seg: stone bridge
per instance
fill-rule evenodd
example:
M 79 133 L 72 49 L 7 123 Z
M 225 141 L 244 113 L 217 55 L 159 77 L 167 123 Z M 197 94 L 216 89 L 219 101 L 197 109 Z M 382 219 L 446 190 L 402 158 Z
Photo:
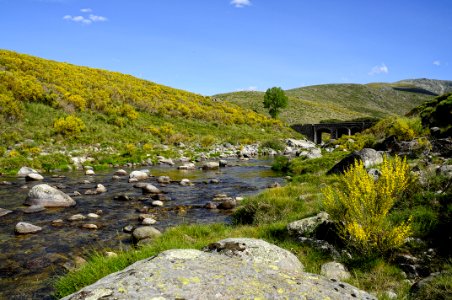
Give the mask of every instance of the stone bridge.
M 332 139 L 336 139 L 341 137 L 343 135 L 352 135 L 370 127 L 375 123 L 372 122 L 345 122 L 341 123 L 331 123 L 309 124 L 300 124 L 292 125 L 291 127 L 298 132 L 302 133 L 307 138 L 317 144 L 322 144 L 322 133 L 329 133 Z

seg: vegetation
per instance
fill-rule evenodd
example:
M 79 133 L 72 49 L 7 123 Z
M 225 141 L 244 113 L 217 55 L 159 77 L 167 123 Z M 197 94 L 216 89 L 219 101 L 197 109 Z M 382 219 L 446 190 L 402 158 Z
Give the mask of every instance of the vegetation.
M 294 89 L 284 91 L 289 100 L 287 108 L 283 110 L 279 116 L 281 120 L 291 125 L 295 124 L 318 123 L 323 120 L 327 119 L 341 121 L 353 120 L 359 118 L 384 118 L 389 116 L 404 115 L 418 105 L 434 98 L 433 94 L 414 89 L 398 89 L 399 84 L 368 84 L 364 85 L 356 84 L 333 84 L 310 86 Z M 263 105 L 263 101 L 265 93 L 256 91 L 245 91 L 215 95 L 214 98 L 220 100 L 235 103 L 241 106 L 263 114 L 267 112 Z
M 40 169 L 45 163 L 50 169 L 67 168 L 71 156 L 90 155 L 96 160 L 92 163 L 97 165 L 142 161 L 150 156 L 175 154 L 174 146 L 182 143 L 187 146 L 187 156 L 196 156 L 197 149 L 206 149 L 217 143 L 228 142 L 232 144 L 251 143 L 258 141 L 297 135 L 280 122 L 230 103 L 214 101 L 210 98 L 160 85 L 123 74 L 51 61 L 0 49 L 0 143 L 4 149 L 0 153 L 0 173 L 13 173 L 25 163 Z M 64 153 L 67 162 L 62 165 L 53 164 L 48 166 L 45 154 L 57 152 Z M 170 151 L 162 151 L 161 143 L 170 146 Z
M 415 109 L 414 111 L 419 111 L 422 121 L 422 125 L 428 128 L 435 127 L 439 127 L 441 130 L 441 134 L 445 136 L 450 136 L 452 132 L 452 93 L 451 93 L 436 97 L 434 100 L 423 104 Z
M 264 96 L 264 102 L 263 100 L 264 108 L 265 108 L 269 109 L 269 113 L 271 117 L 275 119 L 279 114 L 282 108 L 286 108 L 288 104 L 288 98 L 280 87 L 278 87 L 268 88 Z
M 406 161 L 396 157 L 393 161 L 384 156 L 379 177 L 376 181 L 372 175 L 368 174 L 362 162 L 358 161 L 348 170 L 344 174 L 339 183 L 339 187 L 335 189 L 330 186 L 324 190 L 324 207 L 333 219 L 337 221 L 340 233 L 344 240 L 357 251 L 365 255 L 379 253 L 383 254 L 390 250 L 399 248 L 405 243 L 405 239 L 411 234 L 411 228 L 409 222 L 398 225 L 391 224 L 388 214 L 407 188 L 409 183 L 409 170 Z

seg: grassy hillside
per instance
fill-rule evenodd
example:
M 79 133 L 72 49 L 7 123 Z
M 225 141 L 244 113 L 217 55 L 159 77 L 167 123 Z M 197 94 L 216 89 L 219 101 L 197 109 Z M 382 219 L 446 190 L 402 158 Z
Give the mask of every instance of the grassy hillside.
M 84 151 L 92 147 L 98 152 L 132 156 L 136 153 L 146 154 L 164 144 L 169 146 L 178 144 L 195 145 L 199 148 L 205 148 L 215 143 L 228 142 L 233 144 L 253 142 L 257 140 L 267 139 L 279 134 L 292 134 L 290 130 L 279 122 L 234 104 L 214 101 L 210 98 L 143 80 L 128 75 L 52 61 L 0 49 L 0 171 L 16 167 L 30 158 L 43 161 L 43 154 L 53 153 L 57 150 L 65 154 L 69 151 Z M 39 163 L 35 167 L 42 167 Z
M 430 92 L 409 84 L 395 84 L 376 83 L 367 85 L 355 84 L 332 84 L 312 86 L 288 90 L 285 95 L 289 96 L 289 106 L 281 112 L 280 118 L 284 121 L 290 124 L 305 123 L 313 123 L 328 119 L 348 120 L 363 117 L 382 117 L 390 115 L 403 115 L 418 105 L 428 100 L 433 99 L 434 95 Z M 234 103 L 261 113 L 267 113 L 262 104 L 264 92 L 247 92 L 239 92 L 215 95 L 214 98 Z

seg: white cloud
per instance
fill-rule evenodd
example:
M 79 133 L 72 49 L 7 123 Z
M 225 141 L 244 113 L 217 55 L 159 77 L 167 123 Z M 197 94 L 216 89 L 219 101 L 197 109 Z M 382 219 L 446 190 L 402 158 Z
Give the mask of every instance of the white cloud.
M 233 0 L 229 3 L 237 8 L 241 8 L 245 6 L 249 6 L 251 5 L 251 1 L 249 0 Z
M 256 91 L 259 89 L 255 86 L 249 86 L 249 87 L 241 89 L 236 90 L 238 91 Z
M 438 60 L 434 60 L 436 61 L 433 61 L 433 65 L 438 66 L 442 65 L 440 64 L 442 63 Z
M 383 64 L 375 66 L 374 66 L 368 74 L 369 75 L 375 75 L 384 73 L 385 74 L 389 73 L 389 70 L 387 66 L 383 63 Z
M 78 16 L 65 15 L 63 18 L 64 20 L 71 21 L 88 25 L 93 23 L 96 22 L 104 22 L 108 20 L 106 17 L 92 14 L 87 15 L 89 16 L 78 15 Z M 80 10 L 80 11 L 85 13 L 92 12 L 92 10 L 88 8 L 85 8 Z
M 102 22 L 107 21 L 107 18 L 102 16 L 99 16 L 91 14 L 90 13 L 89 18 L 90 20 L 94 22 Z

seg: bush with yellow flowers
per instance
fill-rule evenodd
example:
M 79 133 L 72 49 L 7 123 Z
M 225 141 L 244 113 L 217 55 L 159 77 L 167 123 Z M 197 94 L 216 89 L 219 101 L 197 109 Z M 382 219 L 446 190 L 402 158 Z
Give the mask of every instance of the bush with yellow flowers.
M 408 187 L 410 182 L 409 169 L 405 159 L 397 157 L 390 159 L 385 157 L 381 166 L 381 175 L 375 180 L 366 170 L 362 162 L 358 161 L 348 170 L 344 174 L 340 180 L 340 188 L 335 189 L 331 187 L 324 189 L 324 208 L 338 224 L 338 228 L 341 236 L 351 247 L 363 254 L 379 253 L 384 254 L 403 245 L 406 239 L 411 233 L 410 219 L 399 224 L 392 224 L 388 218 L 391 210 L 400 197 Z
M 80 134 L 86 127 L 83 121 L 79 118 L 75 116 L 71 115 L 69 115 L 69 116 L 55 120 L 54 124 L 54 128 L 56 132 L 69 137 L 74 137 Z

